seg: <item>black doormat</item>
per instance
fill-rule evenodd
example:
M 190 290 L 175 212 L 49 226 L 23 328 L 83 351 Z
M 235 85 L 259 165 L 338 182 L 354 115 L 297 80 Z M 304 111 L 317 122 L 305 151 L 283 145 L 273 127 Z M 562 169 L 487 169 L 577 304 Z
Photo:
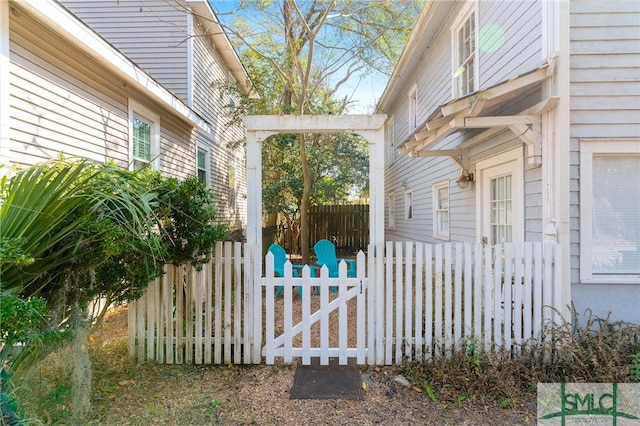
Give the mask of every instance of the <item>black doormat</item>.
M 339 358 L 329 358 L 329 365 L 321 366 L 319 358 L 311 358 L 311 365 L 304 366 L 299 364 L 296 369 L 293 386 L 290 393 L 290 399 L 340 399 L 359 400 L 363 399 L 360 376 L 358 367 L 354 359 L 350 358 L 347 365 L 339 365 Z

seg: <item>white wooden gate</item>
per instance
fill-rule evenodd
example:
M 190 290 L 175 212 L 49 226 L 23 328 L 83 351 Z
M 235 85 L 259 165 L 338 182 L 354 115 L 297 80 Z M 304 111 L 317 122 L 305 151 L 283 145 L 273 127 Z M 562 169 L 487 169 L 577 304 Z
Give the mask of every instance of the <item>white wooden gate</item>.
M 312 357 L 320 357 L 320 365 L 328 365 L 330 357 L 338 358 L 340 365 L 346 365 L 348 358 L 356 358 L 359 365 L 364 364 L 366 359 L 366 328 L 368 316 L 366 310 L 366 296 L 369 287 L 365 272 L 365 255 L 361 251 L 357 257 L 356 278 L 348 278 L 346 265 L 343 261 L 339 266 L 339 278 L 330 278 L 327 267 L 320 268 L 320 277 L 311 277 L 311 271 L 308 266 L 302 269 L 302 277 L 293 277 L 291 263 L 286 261 L 284 277 L 275 277 L 272 254 L 268 253 L 266 260 L 266 273 L 262 281 L 265 292 L 265 344 L 263 351 L 267 364 L 274 364 L 276 357 L 281 357 L 285 363 L 291 363 L 294 357 L 299 357 L 303 365 L 309 365 Z M 282 292 L 283 297 L 275 297 L 278 287 L 283 287 Z

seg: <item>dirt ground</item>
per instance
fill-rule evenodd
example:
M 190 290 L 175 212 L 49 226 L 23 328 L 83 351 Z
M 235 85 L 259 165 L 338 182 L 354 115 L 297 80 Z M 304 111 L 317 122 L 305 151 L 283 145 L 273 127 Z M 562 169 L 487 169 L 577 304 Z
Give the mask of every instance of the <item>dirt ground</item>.
M 400 384 L 394 380 L 398 373 L 395 367 L 361 367 L 364 400 L 293 400 L 288 396 L 294 381 L 295 366 L 277 365 L 234 366 L 159 365 L 154 363 L 138 364 L 127 356 L 127 308 L 120 308 L 108 316 L 104 326 L 92 335 L 93 389 L 91 425 L 203 425 L 208 424 L 231 425 L 369 425 L 373 424 L 394 425 L 496 425 L 535 424 L 535 401 L 517 401 L 508 408 L 501 408 L 497 402 L 481 403 L 449 394 L 446 389 L 434 389 L 435 401 L 421 389 Z

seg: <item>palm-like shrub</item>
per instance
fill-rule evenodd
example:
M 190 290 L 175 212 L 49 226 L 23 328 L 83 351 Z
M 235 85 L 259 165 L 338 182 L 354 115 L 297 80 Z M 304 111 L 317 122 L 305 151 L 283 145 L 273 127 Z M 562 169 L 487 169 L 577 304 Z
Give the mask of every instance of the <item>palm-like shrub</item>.
M 216 216 L 211 193 L 193 177 L 182 180 L 162 177 L 158 172 L 147 170 L 130 172 L 109 164 L 94 163 L 87 160 L 75 161 L 58 160 L 24 169 L 0 179 L 0 295 L 7 296 L 0 305 L 0 348 L 0 362 L 4 362 L 13 344 L 22 343 L 25 347 L 12 366 L 14 374 L 46 355 L 52 347 L 44 337 L 61 332 L 86 340 L 86 306 L 97 297 L 106 299 L 106 305 L 135 299 L 141 295 L 149 282 L 161 274 L 165 263 L 190 263 L 197 266 L 203 264 L 214 243 L 227 235 L 227 229 L 215 223 Z M 90 366 L 87 356 L 77 385 L 90 390 Z

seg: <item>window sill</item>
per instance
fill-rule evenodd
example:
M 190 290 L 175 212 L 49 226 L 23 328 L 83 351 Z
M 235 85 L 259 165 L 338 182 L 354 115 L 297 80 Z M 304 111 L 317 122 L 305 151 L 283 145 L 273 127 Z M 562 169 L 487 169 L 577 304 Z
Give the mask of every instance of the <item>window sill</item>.
M 607 284 L 632 285 L 640 285 L 640 276 L 636 275 L 628 275 L 626 276 L 599 276 L 595 277 L 581 278 L 579 283 L 589 285 L 596 284 L 594 285 Z

